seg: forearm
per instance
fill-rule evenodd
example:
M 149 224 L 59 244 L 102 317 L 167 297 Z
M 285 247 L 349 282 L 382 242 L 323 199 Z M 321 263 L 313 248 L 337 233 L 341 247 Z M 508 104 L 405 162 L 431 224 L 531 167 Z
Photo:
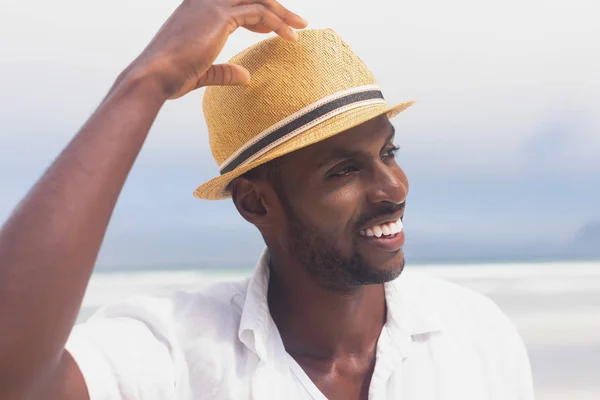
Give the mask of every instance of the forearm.
M 42 372 L 50 369 L 59 359 L 75 320 L 113 209 L 121 189 L 154 120 L 165 100 L 159 85 L 149 77 L 141 74 L 134 78 L 129 70 L 121 76 L 96 111 L 15 210 L 0 232 L 0 386 L 18 381 L 32 379 Z

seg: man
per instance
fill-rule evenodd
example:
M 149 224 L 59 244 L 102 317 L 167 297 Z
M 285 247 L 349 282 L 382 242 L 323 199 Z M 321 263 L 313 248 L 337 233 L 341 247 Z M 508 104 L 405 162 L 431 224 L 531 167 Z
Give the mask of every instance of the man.
M 394 129 L 388 120 L 412 103 L 388 107 L 366 66 L 332 30 L 293 31 L 307 24 L 274 0 L 184 0 L 141 55 L 125 69 L 93 115 L 13 213 L 0 233 L 0 398 L 5 399 L 457 399 L 532 399 L 531 379 L 526 351 L 513 326 L 491 301 L 467 290 L 408 271 L 404 272 L 402 221 L 408 189 L 407 178 L 394 159 Z M 212 199 L 231 197 L 239 213 L 261 231 L 267 247 L 252 277 L 247 281 L 221 284 L 196 293 L 183 293 L 157 298 L 138 297 L 105 308 L 83 325 L 72 328 L 115 202 L 153 121 L 163 104 L 201 86 L 210 86 L 203 100 L 212 150 L 222 174 L 196 189 L 196 197 Z M 226 65 L 212 65 L 229 35 L 238 27 L 277 35 L 241 53 Z

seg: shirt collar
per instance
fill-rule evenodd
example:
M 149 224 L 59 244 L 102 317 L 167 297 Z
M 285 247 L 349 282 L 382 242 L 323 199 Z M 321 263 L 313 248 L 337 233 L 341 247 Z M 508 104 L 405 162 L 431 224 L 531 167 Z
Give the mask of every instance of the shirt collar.
M 385 284 L 386 298 L 386 302 L 388 309 L 388 321 L 391 321 L 390 325 L 399 327 L 405 332 L 412 336 L 427 334 L 442 331 L 443 329 L 442 319 L 440 317 L 438 307 L 431 302 L 432 297 L 427 294 L 427 288 L 423 287 L 424 277 L 413 271 L 409 270 L 403 272 L 399 277 L 392 281 Z
M 390 346 L 385 346 L 387 354 L 378 355 L 378 362 L 385 358 L 388 362 L 390 372 L 397 363 L 408 356 L 415 349 L 414 345 L 416 340 L 422 341 L 430 338 L 432 334 L 441 332 L 443 329 L 442 320 L 439 316 L 439 312 L 431 302 L 430 297 L 424 292 L 419 278 L 411 271 L 404 271 L 399 277 L 392 281 L 385 284 L 385 290 L 387 310 L 387 319 L 384 330 L 387 335 L 385 343 L 389 342 Z
M 267 361 L 267 345 L 270 331 L 271 319 L 267 298 L 269 275 L 269 268 L 270 254 L 266 247 L 261 255 L 249 282 L 241 316 L 240 325 L 238 333 L 239 340 L 248 348 L 256 354 L 263 360 Z
M 436 309 L 423 294 L 420 285 L 414 284 L 414 280 L 409 278 L 413 271 L 405 271 L 396 279 L 384 285 L 387 309 L 387 317 L 386 326 L 392 339 L 398 347 L 401 353 L 405 354 L 414 336 L 427 334 L 442 331 L 443 327 L 438 313 Z M 268 360 L 268 343 L 274 326 L 272 322 L 267 299 L 269 276 L 269 267 L 270 255 L 266 247 L 261 255 L 253 273 L 250 278 L 242 311 L 238 336 L 240 341 L 263 360 Z

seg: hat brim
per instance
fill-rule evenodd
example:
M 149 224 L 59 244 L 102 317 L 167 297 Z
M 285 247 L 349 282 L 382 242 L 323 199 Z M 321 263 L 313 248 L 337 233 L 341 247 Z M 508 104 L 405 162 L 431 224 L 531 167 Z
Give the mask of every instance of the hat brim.
M 391 119 L 412 105 L 415 101 L 408 101 L 389 107 L 385 105 L 372 105 L 350 110 L 344 113 L 335 116 L 284 142 L 250 163 L 237 168 L 232 171 L 214 178 L 199 186 L 194 192 L 194 196 L 201 199 L 216 200 L 229 198 L 232 194 L 226 189 L 231 181 L 252 169 L 271 160 L 321 141 L 359 125 L 379 116 L 386 114 Z

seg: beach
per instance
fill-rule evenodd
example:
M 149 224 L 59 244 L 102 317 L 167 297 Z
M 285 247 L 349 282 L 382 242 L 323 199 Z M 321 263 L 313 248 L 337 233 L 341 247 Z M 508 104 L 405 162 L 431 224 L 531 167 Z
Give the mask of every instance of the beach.
M 407 266 L 475 290 L 493 299 L 516 325 L 528 349 L 533 371 L 536 399 L 543 400 L 600 400 L 600 262 L 549 262 L 543 263 L 479 264 L 461 265 L 411 265 Z M 220 281 L 241 278 L 250 274 L 250 270 L 225 272 L 214 270 L 188 270 L 168 270 L 113 272 L 98 272 L 93 275 L 86 293 L 78 321 L 83 321 L 99 307 L 139 293 L 162 294 L 177 290 L 195 290 L 204 285 Z

